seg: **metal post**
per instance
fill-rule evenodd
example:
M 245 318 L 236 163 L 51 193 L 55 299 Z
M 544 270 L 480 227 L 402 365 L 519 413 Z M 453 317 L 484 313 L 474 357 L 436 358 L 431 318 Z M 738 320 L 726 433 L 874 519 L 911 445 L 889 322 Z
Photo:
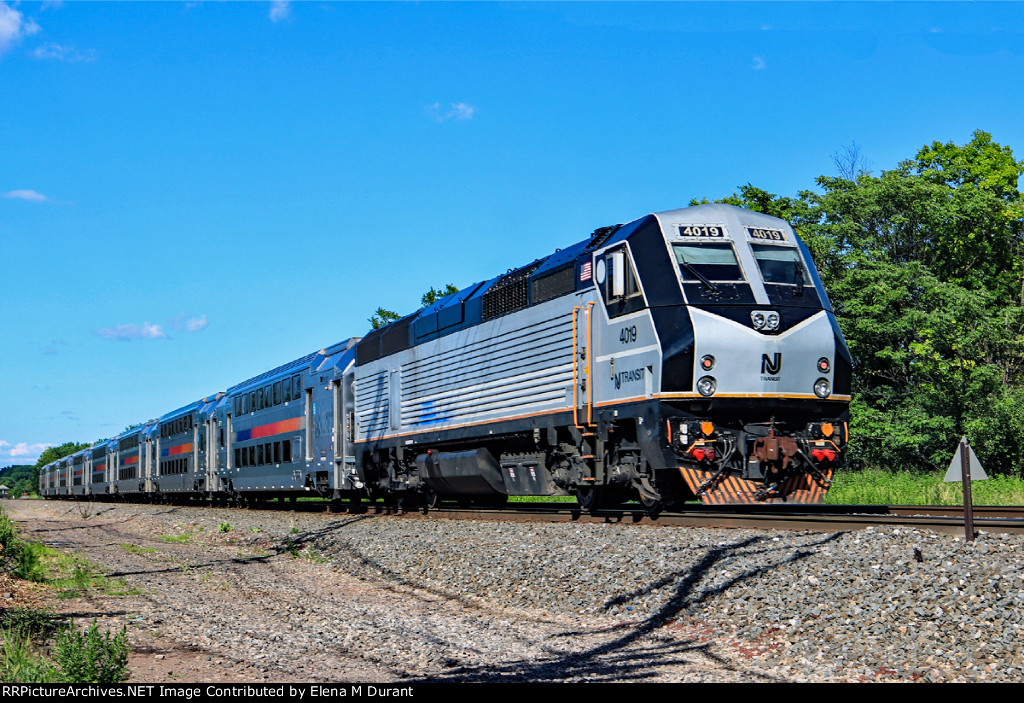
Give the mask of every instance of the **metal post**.
M 974 541 L 973 511 L 971 489 L 971 478 L 970 473 L 971 469 L 968 446 L 965 438 L 960 444 L 960 451 L 961 473 L 964 503 L 964 524 L 966 541 Z

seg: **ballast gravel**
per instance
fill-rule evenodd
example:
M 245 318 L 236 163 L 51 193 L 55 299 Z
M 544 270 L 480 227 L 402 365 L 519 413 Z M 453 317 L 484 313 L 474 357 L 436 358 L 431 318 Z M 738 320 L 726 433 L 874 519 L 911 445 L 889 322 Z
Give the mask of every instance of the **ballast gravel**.
M 136 595 L 106 597 L 116 625 L 127 622 L 133 643 L 158 643 L 149 649 L 194 653 L 186 675 L 217 681 L 1018 681 L 1024 677 L 1021 631 L 1024 608 L 1024 539 L 983 533 L 973 542 L 924 530 L 892 527 L 830 533 L 664 527 L 653 525 L 500 522 L 375 515 L 336 515 L 135 505 L 78 504 L 18 501 L 6 505 L 30 538 L 74 550 L 139 590 Z M 160 674 L 158 667 L 135 672 L 133 681 Z

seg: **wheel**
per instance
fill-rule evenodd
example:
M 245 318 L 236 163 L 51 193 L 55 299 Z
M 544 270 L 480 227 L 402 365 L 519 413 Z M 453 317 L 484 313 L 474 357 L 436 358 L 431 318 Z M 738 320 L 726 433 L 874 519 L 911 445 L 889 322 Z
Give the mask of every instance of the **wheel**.
M 652 519 L 658 517 L 664 506 L 662 499 L 660 497 L 656 498 L 640 493 L 640 501 L 647 513 Z
M 664 508 L 664 502 L 663 497 L 650 483 L 646 478 L 641 478 L 638 483 L 634 483 L 634 487 L 641 503 L 650 517 L 653 518 L 657 517 Z
M 578 487 L 575 491 L 575 495 L 580 508 L 585 511 L 593 512 L 599 509 L 603 503 L 603 487 L 593 486 Z
M 441 495 L 433 489 L 428 488 L 424 490 L 424 513 L 426 513 L 430 510 L 435 510 L 440 508 L 441 504 Z

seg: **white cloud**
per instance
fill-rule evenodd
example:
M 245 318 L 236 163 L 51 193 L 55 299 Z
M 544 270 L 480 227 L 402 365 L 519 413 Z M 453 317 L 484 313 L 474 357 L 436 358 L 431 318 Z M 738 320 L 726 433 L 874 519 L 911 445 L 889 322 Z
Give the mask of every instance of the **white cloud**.
M 62 46 L 58 44 L 50 42 L 36 48 L 31 55 L 38 59 L 52 59 L 68 63 L 87 62 L 95 61 L 96 56 L 95 51 L 91 50 L 83 52 L 72 46 Z
M 47 443 L 41 443 L 31 444 L 24 442 L 20 442 L 13 444 L 0 439 L 0 461 L 3 461 L 2 457 L 6 456 L 8 459 L 22 457 L 37 457 L 41 452 L 47 448 L 55 445 Z
M 34 202 L 45 202 L 50 199 L 46 196 L 33 190 L 21 189 L 7 192 L 0 197 L 11 199 L 19 199 Z
M 288 18 L 290 14 L 290 2 L 287 0 L 274 0 L 271 4 L 271 8 L 269 14 L 271 21 L 276 23 L 284 20 Z
M 168 325 L 173 329 L 177 331 L 194 332 L 204 329 L 207 325 L 207 320 L 205 314 L 198 317 L 187 317 L 186 313 L 183 312 L 178 315 L 168 320 Z
M 33 19 L 24 17 L 20 12 L 0 1 L 0 54 L 7 50 L 22 38 L 37 33 L 40 29 Z
M 452 119 L 461 120 L 468 120 L 472 119 L 476 111 L 476 107 L 465 102 L 451 103 L 445 109 L 438 101 L 427 108 L 427 112 L 435 121 L 442 122 Z
M 144 322 L 141 326 L 134 324 L 119 324 L 111 328 L 102 328 L 95 331 L 97 335 L 116 341 L 129 341 L 137 339 L 146 339 L 167 338 L 166 334 L 159 325 L 152 324 L 148 322 Z
M 753 60 L 753 66 L 752 66 L 754 70 L 760 70 L 764 69 L 766 65 L 763 57 L 755 56 Z

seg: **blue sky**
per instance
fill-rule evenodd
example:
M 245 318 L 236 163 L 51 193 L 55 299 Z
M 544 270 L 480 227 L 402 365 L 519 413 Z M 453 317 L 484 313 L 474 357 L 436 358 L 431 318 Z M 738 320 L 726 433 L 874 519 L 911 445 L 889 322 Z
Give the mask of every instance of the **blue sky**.
M 813 186 L 816 175 L 836 173 L 830 156 L 855 141 L 873 171 L 889 169 L 931 140 L 965 142 L 980 128 L 1024 158 L 1024 5 L 1013 3 L 340 3 L 321 2 L 45 3 L 0 1 L 0 383 L 0 465 L 34 462 L 45 445 L 102 438 L 339 340 L 364 334 L 376 306 L 410 313 L 430 286 L 469 285 L 582 239 L 594 228 L 685 205 L 692 197 L 722 197 L 747 182 L 786 196 Z

